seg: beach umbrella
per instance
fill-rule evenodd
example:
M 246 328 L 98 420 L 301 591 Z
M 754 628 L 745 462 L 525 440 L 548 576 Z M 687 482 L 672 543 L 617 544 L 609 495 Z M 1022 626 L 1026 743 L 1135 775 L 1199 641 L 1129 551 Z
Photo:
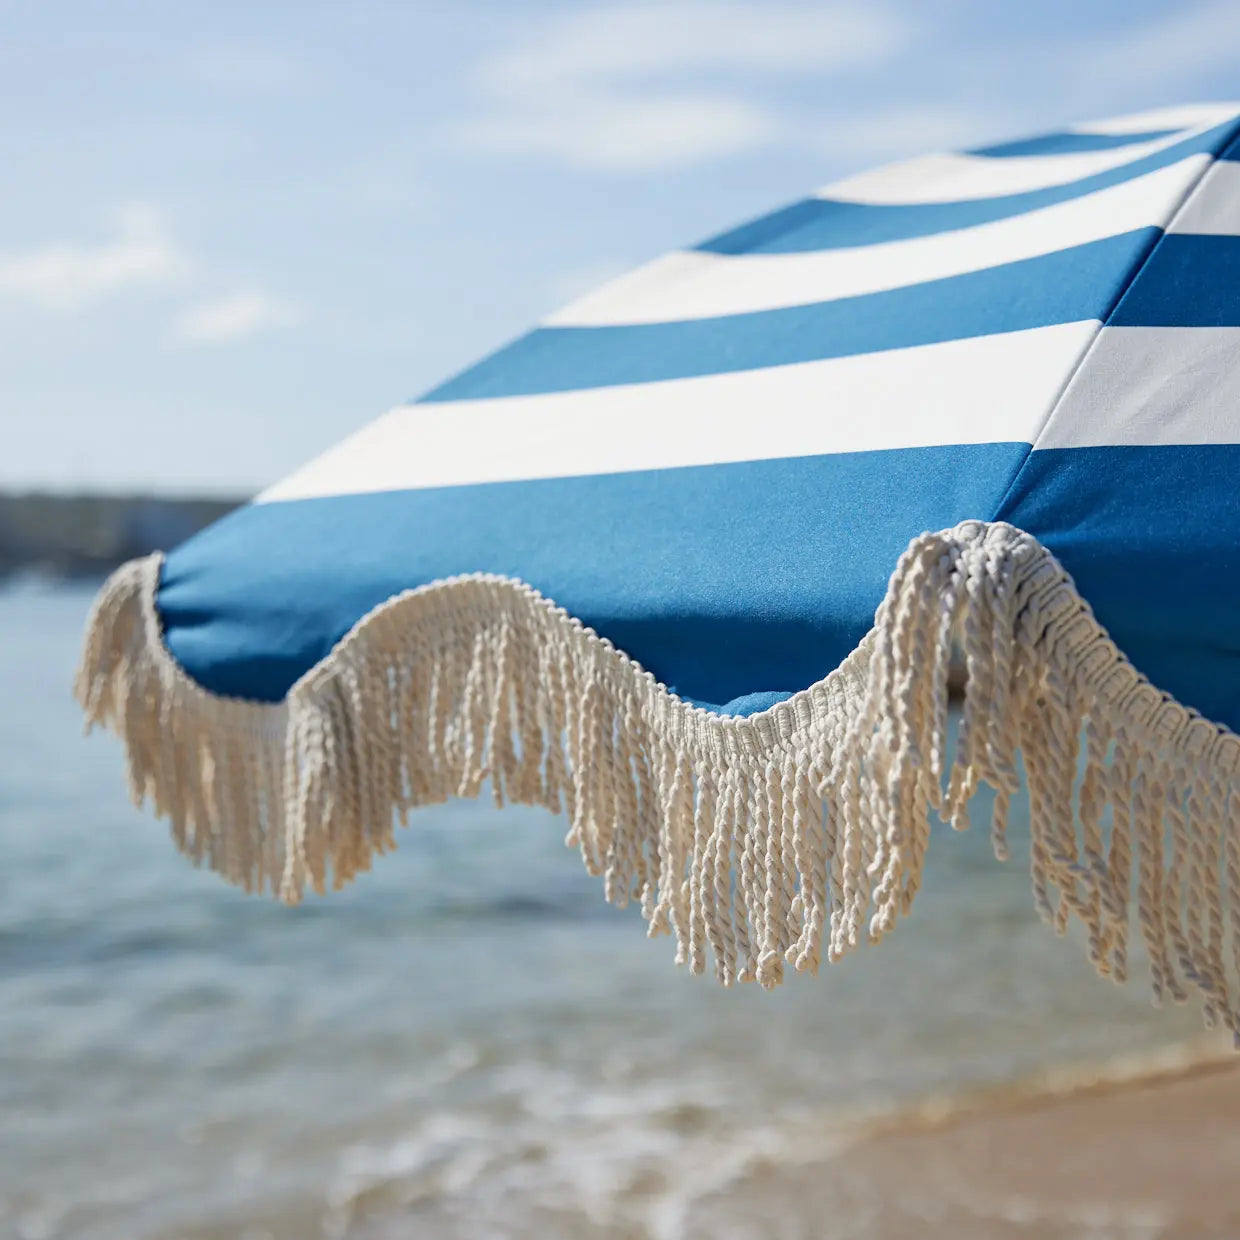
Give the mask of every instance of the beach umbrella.
M 1035 903 L 1058 929 L 1079 918 L 1098 971 L 1123 978 L 1133 908 L 1159 998 L 1200 991 L 1207 1019 L 1240 1029 L 1240 735 L 1240 161 L 1240 105 L 1184 107 L 1088 124 L 960 154 L 937 154 L 858 175 L 614 281 L 411 404 L 401 405 L 175 550 L 122 566 L 102 589 L 89 622 L 77 691 L 88 717 L 124 738 L 133 793 L 169 819 L 178 845 L 234 882 L 289 899 L 350 880 L 394 842 L 394 820 L 421 806 L 481 793 L 566 813 L 571 843 L 614 901 L 639 900 L 652 933 L 673 934 L 681 962 L 766 986 L 885 934 L 912 908 L 934 817 L 961 827 L 982 784 L 999 855 L 1010 800 L 1027 783 Z M 949 728 L 949 691 L 964 678 L 957 733 Z

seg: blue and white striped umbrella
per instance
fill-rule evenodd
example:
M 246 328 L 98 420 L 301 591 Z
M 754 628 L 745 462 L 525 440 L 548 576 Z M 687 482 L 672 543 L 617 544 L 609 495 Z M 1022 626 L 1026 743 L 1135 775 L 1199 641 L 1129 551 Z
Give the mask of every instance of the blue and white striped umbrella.
M 888 930 L 912 905 L 933 813 L 960 824 L 980 782 L 996 788 L 996 849 L 1022 757 L 1031 795 L 1033 885 L 1041 912 L 1060 924 L 1081 917 L 1099 971 L 1124 975 L 1131 879 L 1158 994 L 1200 990 L 1208 1017 L 1240 1028 L 1240 988 L 1229 972 L 1240 887 L 1240 377 L 1240 107 L 1208 104 L 1114 119 L 961 154 L 927 156 L 854 177 L 611 283 L 413 403 L 398 407 L 175 551 L 123 567 L 104 589 L 91 622 L 78 690 L 90 718 L 114 726 L 128 743 L 134 792 L 170 818 L 180 845 L 239 883 L 284 894 L 349 879 L 392 841 L 392 815 L 491 785 L 497 798 L 567 809 L 573 842 L 614 900 L 640 899 L 653 932 L 670 931 L 690 967 L 769 984 Z M 947 747 L 947 684 L 955 649 L 968 675 L 958 746 Z

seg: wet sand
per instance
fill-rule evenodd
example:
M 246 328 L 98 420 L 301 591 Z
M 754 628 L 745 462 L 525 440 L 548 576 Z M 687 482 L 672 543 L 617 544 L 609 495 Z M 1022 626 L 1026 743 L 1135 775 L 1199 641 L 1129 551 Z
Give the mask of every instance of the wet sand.
M 867 1136 L 842 1153 L 792 1166 L 758 1165 L 695 1212 L 693 1236 L 760 1235 L 763 1218 L 777 1224 L 765 1233 L 786 1240 L 821 1236 L 897 1240 L 913 1237 L 950 1237 L 954 1240 L 1103 1240 L 1233 1240 L 1240 1235 L 1240 1057 L 1226 1057 L 1215 1044 L 1187 1056 L 1193 1062 L 1153 1068 L 1135 1079 L 1121 1071 L 1099 1080 L 1080 1079 L 937 1107 L 933 1104 L 874 1125 Z

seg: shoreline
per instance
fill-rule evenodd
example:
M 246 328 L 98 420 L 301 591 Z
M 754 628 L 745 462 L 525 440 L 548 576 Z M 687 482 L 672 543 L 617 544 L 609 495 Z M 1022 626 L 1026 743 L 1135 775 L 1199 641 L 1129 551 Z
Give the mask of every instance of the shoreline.
M 700 1203 L 690 1235 L 704 1237 L 726 1224 L 778 1217 L 788 1225 L 781 1234 L 817 1236 L 833 1217 L 850 1219 L 849 1235 L 868 1240 L 904 1240 L 909 1236 L 958 1240 L 1137 1240 L 1231 1240 L 1240 1233 L 1240 1060 L 1229 1040 L 1208 1036 L 1138 1056 L 1050 1071 L 1025 1081 L 927 1098 L 881 1115 L 857 1116 L 850 1138 L 832 1148 L 810 1142 L 801 1159 L 757 1161 L 728 1186 Z
M 1227 1035 L 1206 1034 L 1145 1052 L 1122 1055 L 1109 1059 L 1065 1063 L 1007 1082 L 934 1093 L 880 1113 L 856 1116 L 854 1145 L 895 1135 L 928 1134 L 976 1119 L 1016 1113 L 1061 1103 L 1104 1098 L 1117 1093 L 1173 1085 L 1203 1077 L 1240 1070 L 1240 1055 Z

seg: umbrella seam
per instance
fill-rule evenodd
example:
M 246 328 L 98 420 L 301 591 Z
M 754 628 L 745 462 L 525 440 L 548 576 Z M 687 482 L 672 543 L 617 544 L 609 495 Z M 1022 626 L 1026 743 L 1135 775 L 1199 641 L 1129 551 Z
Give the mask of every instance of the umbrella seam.
M 1240 142 L 1240 118 L 1236 118 L 1227 136 L 1220 145 L 1220 154 L 1212 156 L 1172 206 L 1156 238 L 1151 242 L 1144 255 L 1133 267 L 1089 341 L 1067 373 L 1045 416 L 1042 420 L 1025 455 L 993 510 L 990 520 L 1001 520 L 1006 513 L 1028 464 L 1044 434 L 1062 405 L 1073 382 L 1088 364 L 1102 336 L 1103 329 L 1108 326 L 1124 300 L 1162 245 L 1169 229 L 1188 206 L 1206 177 L 1218 161 Z

